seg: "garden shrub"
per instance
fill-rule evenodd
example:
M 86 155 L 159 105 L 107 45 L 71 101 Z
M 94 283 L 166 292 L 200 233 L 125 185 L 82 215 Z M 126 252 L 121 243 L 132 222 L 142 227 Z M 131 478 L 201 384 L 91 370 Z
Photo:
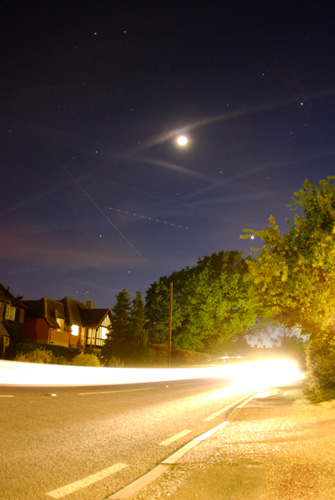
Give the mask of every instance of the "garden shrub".
M 107 367 L 122 367 L 124 366 L 124 362 L 119 358 L 115 356 L 111 356 L 110 358 L 104 358 L 104 366 Z
M 16 361 L 26 362 L 37 363 L 53 363 L 53 362 L 55 358 L 53 354 L 50 350 L 46 350 L 42 348 L 38 348 L 40 349 L 35 349 L 34 351 L 23 353 L 18 353 L 14 359 Z
M 29 353 L 38 349 L 42 349 L 50 351 L 56 358 L 60 357 L 65 358 L 68 363 L 73 360 L 74 355 L 78 353 L 75 349 L 63 346 L 50 344 L 43 345 L 36 343 L 28 342 L 30 343 L 17 343 L 15 347 L 15 355 Z M 65 363 L 60 363 L 63 364 Z
M 313 336 L 306 344 L 307 385 L 307 389 L 314 399 L 335 398 L 335 340 L 333 335 L 322 334 L 324 335 Z
M 80 353 L 73 358 L 72 363 L 73 365 L 78 366 L 90 366 L 97 367 L 101 366 L 101 364 L 99 358 L 94 354 L 84 353 Z

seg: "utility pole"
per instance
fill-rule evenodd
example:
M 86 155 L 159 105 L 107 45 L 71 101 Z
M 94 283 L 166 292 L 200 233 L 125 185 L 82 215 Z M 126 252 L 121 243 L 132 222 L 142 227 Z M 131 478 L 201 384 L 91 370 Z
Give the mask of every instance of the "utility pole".
M 169 320 L 169 330 L 168 349 L 168 367 L 171 367 L 171 351 L 172 331 L 172 319 L 173 299 L 173 282 L 171 282 L 170 285 L 170 301 Z

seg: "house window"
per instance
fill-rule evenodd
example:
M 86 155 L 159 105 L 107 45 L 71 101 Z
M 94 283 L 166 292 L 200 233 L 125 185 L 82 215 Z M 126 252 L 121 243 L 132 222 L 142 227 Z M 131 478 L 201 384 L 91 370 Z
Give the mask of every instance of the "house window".
M 77 325 L 72 325 L 71 328 L 71 334 L 74 336 L 78 336 L 79 334 L 79 326 Z
M 95 329 L 91 328 L 88 328 L 87 333 L 87 340 L 86 338 L 87 345 L 94 345 L 95 343 Z
M 56 318 L 56 321 L 58 325 L 57 332 L 62 332 L 63 334 L 64 330 L 64 319 L 58 318 Z
M 16 308 L 9 305 L 6 305 L 5 315 L 5 319 L 8 320 L 15 321 L 15 318 Z

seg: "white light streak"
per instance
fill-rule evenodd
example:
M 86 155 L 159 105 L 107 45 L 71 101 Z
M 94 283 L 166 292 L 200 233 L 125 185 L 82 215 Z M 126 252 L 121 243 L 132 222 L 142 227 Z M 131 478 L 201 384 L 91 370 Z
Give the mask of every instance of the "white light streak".
M 219 378 L 235 380 L 237 384 L 245 389 L 267 385 L 267 386 L 285 384 L 303 377 L 293 361 L 280 359 L 267 360 L 208 367 L 194 368 L 132 368 L 100 367 L 89 367 L 67 366 L 47 364 L 39 364 L 0 360 L 0 385 L 41 386 L 81 386 L 114 385 L 144 383 L 206 378 Z

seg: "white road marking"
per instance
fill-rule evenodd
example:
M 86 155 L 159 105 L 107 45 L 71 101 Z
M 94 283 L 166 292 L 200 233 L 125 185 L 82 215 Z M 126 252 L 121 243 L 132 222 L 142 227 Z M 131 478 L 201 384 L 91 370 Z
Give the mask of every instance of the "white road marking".
M 136 494 L 142 489 L 169 469 L 170 466 L 176 464 L 178 460 L 202 441 L 206 439 L 214 433 L 229 424 L 229 420 L 228 420 L 211 429 L 203 434 L 195 438 L 161 462 L 160 464 L 150 471 L 117 492 L 106 498 L 112 500 L 125 500 Z M 252 399 L 258 391 L 251 393 L 245 401 L 245 396 L 242 398 L 227 406 L 223 411 L 241 402 L 240 407 L 242 407 Z
M 194 439 L 194 441 L 202 441 L 206 439 L 214 433 L 216 432 L 227 425 L 228 425 L 229 421 L 225 421 L 201 435 Z
M 160 464 L 150 471 L 144 475 L 135 480 L 131 483 L 117 492 L 107 497 L 107 499 L 119 499 L 117 500 L 123 499 L 125 500 L 131 497 L 137 493 L 145 487 L 156 479 L 170 468 L 169 465 Z
M 180 439 L 186 435 L 192 432 L 191 430 L 185 430 L 159 443 L 159 445 L 163 446 L 167 446 L 172 443 Z
M 104 479 L 117 472 L 129 466 L 122 463 L 117 463 L 112 466 L 105 469 L 97 473 L 59 488 L 45 494 L 55 499 L 63 498 L 64 496 L 68 495 L 93 484 L 98 481 Z
M 230 404 L 226 406 L 209 416 L 204 419 L 204 421 L 210 421 L 228 410 L 232 407 L 245 400 L 247 396 L 245 395 L 239 399 L 234 401 Z M 250 398 L 254 396 L 257 391 L 252 392 L 254 393 L 249 394 Z
M 185 445 L 174 453 L 161 462 L 161 464 L 166 465 L 172 465 L 174 464 L 189 451 L 193 448 L 199 444 L 199 442 L 192 440 Z
M 153 388 L 151 387 L 149 388 L 134 389 L 122 390 L 105 391 L 101 391 L 91 392 L 78 393 L 78 395 L 88 395 L 103 394 L 120 393 L 129 392 L 133 392 L 144 391 L 153 390 Z

